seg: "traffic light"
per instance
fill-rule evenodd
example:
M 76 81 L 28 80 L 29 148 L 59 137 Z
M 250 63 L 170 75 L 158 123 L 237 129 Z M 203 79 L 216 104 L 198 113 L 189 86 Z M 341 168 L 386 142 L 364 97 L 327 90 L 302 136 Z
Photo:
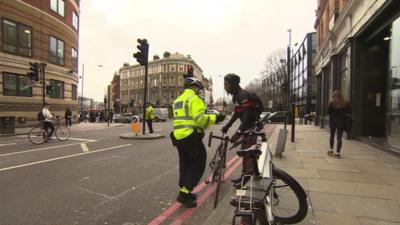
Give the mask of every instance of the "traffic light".
M 37 63 L 31 63 L 30 61 L 29 65 L 30 63 L 30 67 L 29 70 L 31 71 L 26 74 L 29 76 L 30 80 L 40 81 L 39 80 L 39 63 L 35 62 Z
M 149 45 L 146 39 L 137 39 L 137 41 L 139 44 L 137 47 L 139 51 L 134 54 L 133 55 L 134 59 L 135 57 L 137 61 L 140 65 L 147 65 L 148 63 L 148 53 Z
M 46 85 L 46 93 L 47 95 L 51 95 L 53 91 L 53 89 L 51 85 Z
M 186 77 L 193 77 L 193 67 L 191 65 L 187 65 L 187 72 Z

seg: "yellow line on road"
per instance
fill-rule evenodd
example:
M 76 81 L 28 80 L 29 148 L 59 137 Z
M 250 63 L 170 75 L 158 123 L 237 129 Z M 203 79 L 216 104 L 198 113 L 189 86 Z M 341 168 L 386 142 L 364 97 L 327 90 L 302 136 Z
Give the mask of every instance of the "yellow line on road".
M 83 152 L 89 152 L 89 150 L 86 144 L 87 143 L 81 143 L 81 147 Z
M 127 144 L 123 145 L 117 146 L 101 149 L 88 152 L 80 153 L 66 156 L 49 159 L 35 162 L 24 164 L 19 165 L 10 167 L 2 168 L 1 167 L 0 172 L 14 169 L 24 167 L 40 164 L 53 161 L 75 157 L 83 155 L 90 154 L 98 152 L 106 151 L 118 148 L 126 147 L 132 145 L 130 144 Z

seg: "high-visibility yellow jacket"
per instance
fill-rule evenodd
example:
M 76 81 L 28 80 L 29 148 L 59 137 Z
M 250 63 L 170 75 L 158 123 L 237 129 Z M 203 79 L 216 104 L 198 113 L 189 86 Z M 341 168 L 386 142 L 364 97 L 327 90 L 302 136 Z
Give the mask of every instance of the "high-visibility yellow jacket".
M 152 106 L 150 105 L 146 107 L 145 116 L 145 120 L 154 120 L 154 110 Z
M 174 101 L 173 106 L 173 116 L 174 118 L 173 123 L 174 129 L 173 133 L 176 139 L 180 140 L 187 137 L 194 132 L 195 128 L 198 133 L 203 133 L 205 129 L 216 123 L 216 114 L 206 114 L 206 105 L 204 101 L 191 89 L 185 89 L 185 91 Z

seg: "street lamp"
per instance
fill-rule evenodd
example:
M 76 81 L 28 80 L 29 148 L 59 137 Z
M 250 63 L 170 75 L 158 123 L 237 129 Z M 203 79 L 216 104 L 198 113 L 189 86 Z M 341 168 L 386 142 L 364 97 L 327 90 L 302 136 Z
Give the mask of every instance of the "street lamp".
M 84 87 L 84 73 L 85 65 L 83 62 L 82 67 L 82 72 L 80 77 L 78 78 L 81 78 L 81 115 L 80 113 L 81 118 L 81 122 L 83 122 L 84 118 L 83 117 L 83 110 L 84 92 L 83 93 Z M 96 65 L 99 67 L 104 67 L 101 65 Z
M 223 99 L 222 107 L 222 111 L 225 112 L 225 103 L 226 105 L 225 98 L 225 90 L 223 86 Z M 222 77 L 223 78 L 223 77 L 223 75 L 218 75 L 218 77 Z M 224 85 L 224 79 L 223 79 L 222 80 L 223 85 Z

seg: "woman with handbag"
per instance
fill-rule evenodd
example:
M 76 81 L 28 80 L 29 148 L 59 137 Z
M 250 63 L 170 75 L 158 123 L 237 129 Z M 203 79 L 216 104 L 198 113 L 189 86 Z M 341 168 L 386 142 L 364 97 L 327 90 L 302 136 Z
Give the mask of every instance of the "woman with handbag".
M 348 131 L 350 129 L 347 127 L 348 121 L 347 121 L 350 117 L 350 104 L 344 98 L 341 92 L 337 90 L 335 90 L 332 95 L 332 98 L 328 105 L 329 122 L 330 128 L 330 138 L 329 142 L 330 146 L 330 150 L 328 152 L 329 155 L 333 155 L 340 158 L 340 152 L 342 145 L 342 136 L 344 130 Z M 337 132 L 336 140 L 337 139 L 336 151 L 334 151 L 334 141 L 336 130 Z

